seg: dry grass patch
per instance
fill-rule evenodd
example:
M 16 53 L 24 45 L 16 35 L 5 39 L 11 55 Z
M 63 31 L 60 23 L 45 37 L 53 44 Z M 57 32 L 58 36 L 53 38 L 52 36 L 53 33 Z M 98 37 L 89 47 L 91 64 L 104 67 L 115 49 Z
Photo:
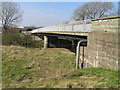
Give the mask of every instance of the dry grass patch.
M 110 70 L 99 68 L 95 68 L 85 69 L 81 70 L 81 69 L 76 71 L 75 68 L 75 54 L 66 49 L 60 48 L 38 49 L 40 48 L 28 48 L 17 46 L 3 46 L 3 56 L 2 60 L 3 71 L 2 75 L 3 79 L 3 87 L 6 88 L 62 88 L 71 88 L 69 87 L 76 88 L 103 88 L 107 87 L 114 88 L 118 86 L 118 73 L 119 72 Z

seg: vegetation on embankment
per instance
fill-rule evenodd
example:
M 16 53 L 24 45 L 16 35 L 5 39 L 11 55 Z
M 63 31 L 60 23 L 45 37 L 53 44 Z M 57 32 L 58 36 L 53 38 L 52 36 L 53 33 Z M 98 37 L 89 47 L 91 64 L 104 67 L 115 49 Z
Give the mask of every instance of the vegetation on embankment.
M 36 48 L 42 48 L 43 46 L 43 41 L 41 40 L 34 40 L 34 36 L 30 34 L 25 33 L 27 34 L 21 33 L 20 34 L 20 30 L 15 29 L 11 29 L 7 31 L 3 30 L 2 35 L 2 45 L 8 45 L 6 46 L 13 45 L 17 45 L 25 47 Z
M 69 87 L 76 88 L 117 88 L 118 86 L 118 72 L 116 71 L 105 69 L 99 68 L 95 68 L 83 69 L 75 70 L 75 54 L 66 49 L 60 48 L 51 48 L 47 49 L 33 48 L 28 48 L 17 46 L 3 46 L 2 68 L 3 72 L 2 71 L 3 84 L 3 88 L 65 88 Z

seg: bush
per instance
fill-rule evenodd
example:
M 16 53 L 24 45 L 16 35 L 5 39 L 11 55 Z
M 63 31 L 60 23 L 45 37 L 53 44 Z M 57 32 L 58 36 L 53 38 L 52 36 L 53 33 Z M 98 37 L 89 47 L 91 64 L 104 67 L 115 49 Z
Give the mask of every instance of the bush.
M 19 45 L 27 47 L 36 48 L 42 48 L 43 46 L 43 41 L 36 41 L 32 39 L 32 35 L 25 35 L 21 38 L 23 39 L 19 42 Z
M 18 41 L 19 40 L 20 40 L 19 34 L 16 30 L 12 30 L 6 31 L 3 30 L 2 35 L 2 44 L 5 45 L 16 45 Z
M 42 48 L 43 46 L 43 41 L 37 41 L 33 40 L 32 35 L 27 35 L 20 33 L 16 30 L 10 30 L 6 32 L 4 31 L 3 30 L 2 37 L 2 45 L 18 45 L 26 47 L 37 48 Z

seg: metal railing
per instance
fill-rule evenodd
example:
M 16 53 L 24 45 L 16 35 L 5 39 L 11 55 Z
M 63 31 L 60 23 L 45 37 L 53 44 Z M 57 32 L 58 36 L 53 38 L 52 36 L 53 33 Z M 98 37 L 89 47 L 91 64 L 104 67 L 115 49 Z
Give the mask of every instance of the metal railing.
M 33 30 L 32 32 L 31 30 L 31 33 L 35 33 L 46 32 L 91 32 L 91 20 L 84 20 L 82 21 L 78 21 L 65 24 L 61 24 L 57 25 L 49 26 L 42 28 Z

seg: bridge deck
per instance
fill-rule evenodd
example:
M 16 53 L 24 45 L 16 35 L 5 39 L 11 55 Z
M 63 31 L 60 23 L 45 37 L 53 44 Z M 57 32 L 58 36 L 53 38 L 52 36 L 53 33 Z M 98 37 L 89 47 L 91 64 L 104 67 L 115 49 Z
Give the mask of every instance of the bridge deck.
M 67 34 L 80 35 L 87 35 L 88 32 L 91 32 L 91 20 L 84 20 L 82 21 L 78 21 L 70 23 L 56 25 L 44 27 L 45 28 L 34 29 L 36 30 L 31 31 L 31 33 L 46 33 L 44 32 L 57 33 Z
M 54 33 L 55 34 L 62 34 L 73 35 L 86 36 L 88 36 L 88 32 L 38 32 L 41 34 L 45 33 L 43 34 L 47 33 L 52 34 Z M 32 34 L 36 34 L 38 33 L 34 33 Z
M 81 40 L 85 39 L 86 40 L 87 39 L 87 35 L 84 35 L 80 34 L 82 35 L 78 34 L 80 35 L 70 34 L 71 33 L 67 34 L 63 33 L 64 34 L 60 33 L 48 33 L 44 32 L 46 33 L 35 33 L 33 34 L 39 37 L 40 36 L 49 36 L 56 37 L 67 38 L 76 40 L 80 40 L 83 39 Z

